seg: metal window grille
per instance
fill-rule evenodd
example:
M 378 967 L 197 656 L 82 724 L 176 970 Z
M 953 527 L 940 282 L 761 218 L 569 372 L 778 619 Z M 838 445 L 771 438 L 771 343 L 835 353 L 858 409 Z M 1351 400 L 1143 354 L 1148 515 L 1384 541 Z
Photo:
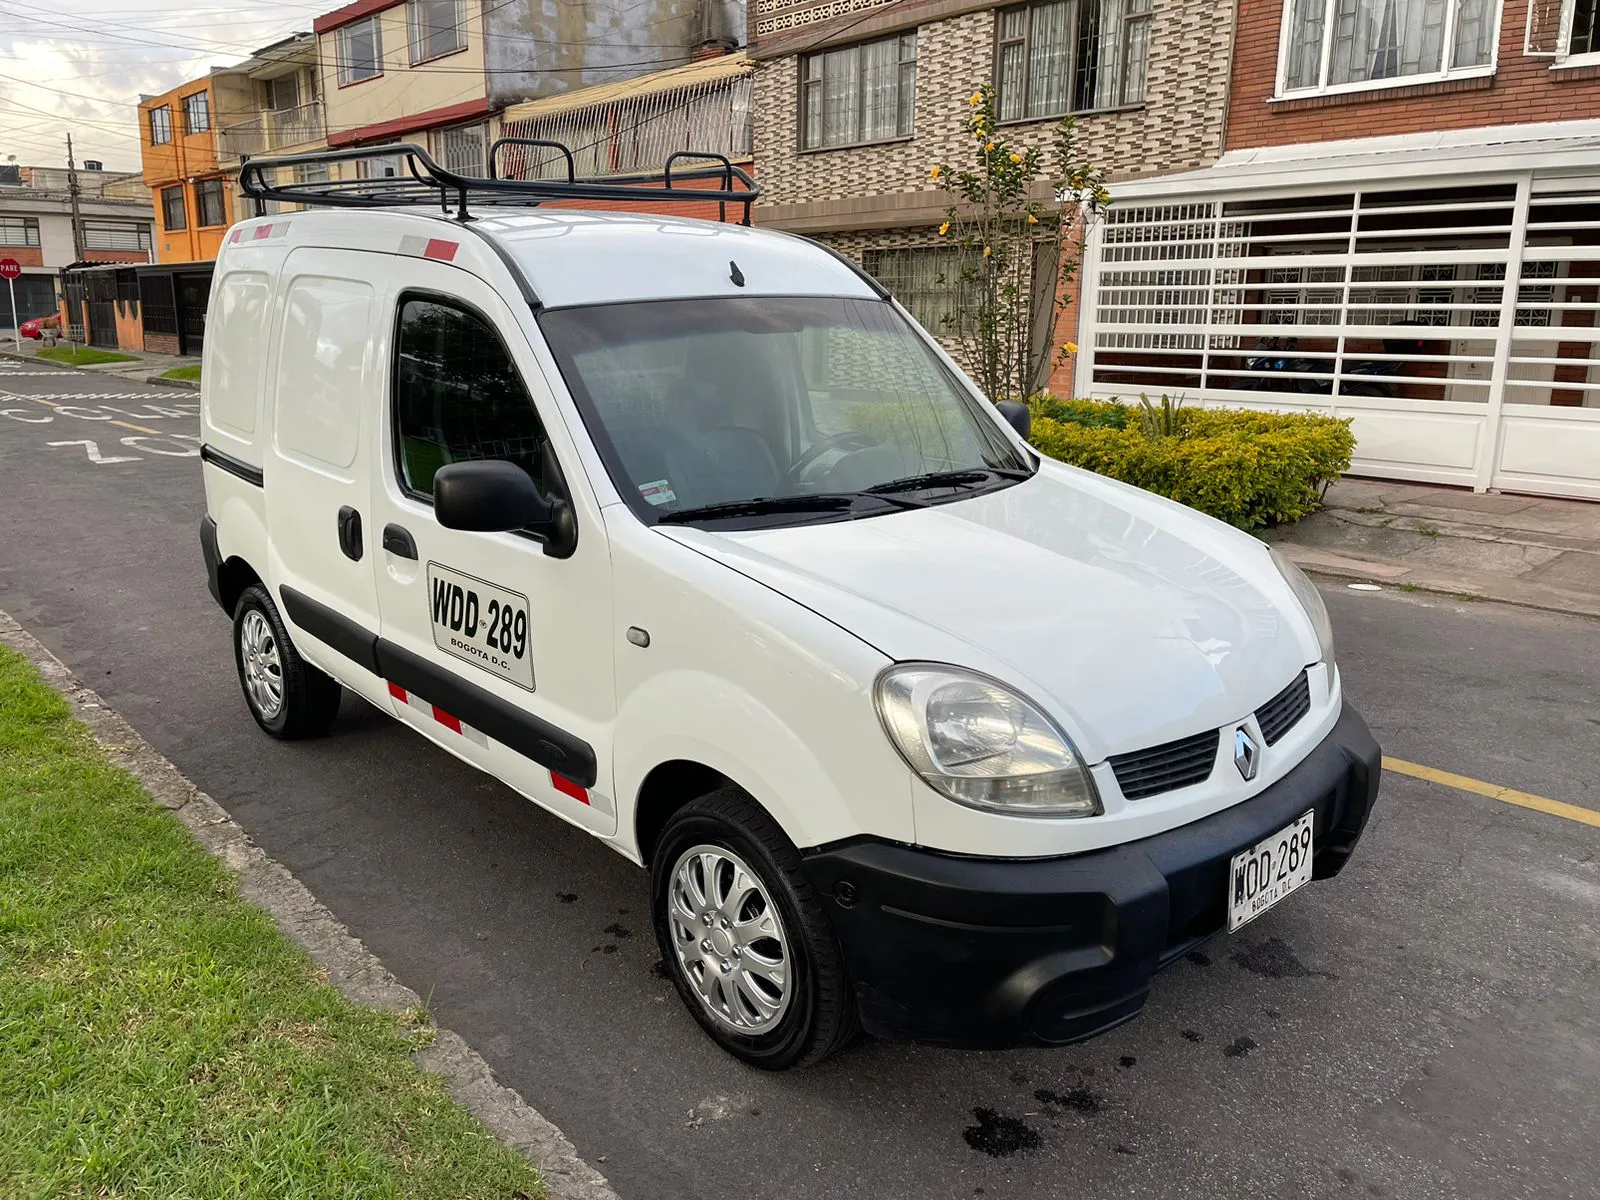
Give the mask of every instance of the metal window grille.
M 170 106 L 160 106 L 149 111 L 149 121 L 151 141 L 153 145 L 169 144 L 172 140 L 172 116 Z
M 736 162 L 750 158 L 752 150 L 751 109 L 751 73 L 711 82 L 504 123 L 505 137 L 552 140 L 572 148 L 578 174 L 591 177 L 660 169 L 673 152 L 687 150 L 722 154 Z M 498 165 L 502 177 L 513 179 L 565 178 L 566 166 L 562 157 L 517 146 L 503 150 Z
M 1285 189 L 1219 194 L 1189 203 L 1125 202 L 1110 211 L 1090 235 L 1077 392 L 1127 400 L 1166 393 L 1200 404 L 1327 411 L 1355 418 L 1360 470 L 1411 478 L 1600 496 L 1600 266 L 1600 172 L 1573 168 L 1565 175 L 1488 176 L 1435 187 L 1422 181 L 1342 192 Z
M 917 247 L 867 250 L 863 262 L 865 270 L 882 284 L 924 328 L 936 335 L 951 335 L 959 332 L 971 319 L 978 306 L 976 285 L 963 279 L 963 256 L 959 248 L 948 246 Z
M 436 148 L 441 165 L 453 173 L 482 178 L 486 173 L 486 126 L 481 124 L 446 129 L 436 134 Z

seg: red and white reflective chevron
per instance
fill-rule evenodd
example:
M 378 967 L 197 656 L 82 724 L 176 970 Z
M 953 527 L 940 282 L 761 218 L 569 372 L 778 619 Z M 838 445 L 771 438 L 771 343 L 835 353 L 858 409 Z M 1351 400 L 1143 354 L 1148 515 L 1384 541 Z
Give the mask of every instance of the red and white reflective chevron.
M 430 718 L 439 724 L 480 746 L 486 748 L 490 742 L 487 735 L 465 724 L 457 718 L 396 684 L 389 682 L 388 687 L 391 696 Z
M 481 747 L 488 748 L 491 740 L 487 735 L 393 682 L 387 684 L 390 695 L 437 723 Z M 593 792 L 552 770 L 549 774 L 552 786 L 560 794 L 607 815 L 614 816 L 615 810 L 607 796 Z

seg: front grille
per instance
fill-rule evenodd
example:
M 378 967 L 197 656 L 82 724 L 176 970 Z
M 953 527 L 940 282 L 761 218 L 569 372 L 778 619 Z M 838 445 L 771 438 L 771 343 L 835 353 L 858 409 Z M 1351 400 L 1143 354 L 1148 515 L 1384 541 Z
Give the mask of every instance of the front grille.
M 1309 683 L 1307 673 L 1302 671 L 1294 682 L 1258 710 L 1255 715 L 1264 738 L 1269 746 L 1274 744 L 1286 734 L 1310 711 Z
M 1109 761 L 1125 798 L 1135 800 L 1204 782 L 1210 776 L 1217 757 L 1220 734 L 1215 730 L 1133 753 L 1111 757 Z

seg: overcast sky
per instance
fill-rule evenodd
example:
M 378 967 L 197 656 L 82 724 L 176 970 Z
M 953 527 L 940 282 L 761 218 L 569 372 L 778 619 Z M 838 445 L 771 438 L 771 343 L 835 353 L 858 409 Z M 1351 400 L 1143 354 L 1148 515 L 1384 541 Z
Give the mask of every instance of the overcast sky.
M 155 94 L 209 71 L 212 66 L 235 63 L 290 32 L 309 28 L 315 16 L 341 6 L 339 0 L 263 3 L 258 0 L 194 0 L 195 7 L 130 0 L 0 0 L 0 163 L 15 155 L 18 164 L 65 166 L 65 135 L 71 131 L 78 162 L 95 157 L 112 169 L 139 170 L 140 162 L 136 105 L 140 94 Z

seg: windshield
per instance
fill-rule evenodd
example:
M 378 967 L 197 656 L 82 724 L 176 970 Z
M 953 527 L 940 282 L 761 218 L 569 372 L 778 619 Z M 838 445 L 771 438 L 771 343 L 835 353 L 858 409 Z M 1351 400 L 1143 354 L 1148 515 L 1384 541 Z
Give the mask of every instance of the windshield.
M 645 521 L 740 520 L 757 526 L 871 516 L 1005 486 L 1032 468 L 911 326 L 887 302 L 833 298 L 751 297 L 618 304 L 547 312 L 540 324 L 618 488 Z

